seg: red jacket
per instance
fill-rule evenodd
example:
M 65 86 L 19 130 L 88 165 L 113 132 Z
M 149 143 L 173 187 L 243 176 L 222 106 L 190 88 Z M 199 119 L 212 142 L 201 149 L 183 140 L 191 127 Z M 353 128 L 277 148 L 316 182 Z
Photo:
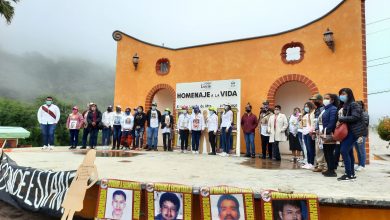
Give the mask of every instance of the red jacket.
M 255 130 L 258 124 L 257 116 L 252 113 L 248 113 L 250 114 L 245 113 L 242 117 L 241 120 L 241 125 L 244 132 L 245 133 L 250 133 L 255 132 Z

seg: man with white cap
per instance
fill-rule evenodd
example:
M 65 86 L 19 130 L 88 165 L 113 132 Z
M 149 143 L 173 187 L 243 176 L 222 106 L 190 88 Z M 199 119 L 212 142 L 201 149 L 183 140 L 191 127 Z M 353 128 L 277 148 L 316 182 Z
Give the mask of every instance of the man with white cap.
M 161 113 L 158 109 L 157 111 L 157 103 L 155 102 L 152 103 L 152 107 L 147 113 L 147 141 L 148 147 L 147 151 L 152 151 L 150 150 L 159 151 L 157 150 L 158 138 L 158 131 L 161 119 Z

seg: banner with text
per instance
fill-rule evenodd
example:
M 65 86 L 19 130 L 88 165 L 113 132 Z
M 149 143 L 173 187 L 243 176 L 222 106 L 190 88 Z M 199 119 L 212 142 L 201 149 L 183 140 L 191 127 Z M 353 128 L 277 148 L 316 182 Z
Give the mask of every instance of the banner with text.
M 141 183 L 137 182 L 120 180 L 108 179 L 102 179 L 101 182 L 99 192 L 96 217 L 99 219 L 140 219 L 141 207 Z
M 276 192 L 269 191 L 265 191 L 261 193 L 262 199 L 262 207 L 263 219 L 266 220 L 292 219 L 313 220 L 319 220 L 319 212 L 318 199 L 317 195 L 313 194 L 305 194 L 295 193 L 291 194 Z
M 61 217 L 63 210 L 61 206 L 67 191 L 76 173 L 75 171 L 59 171 L 61 172 L 48 171 L 26 167 L 19 166 L 10 158 L 6 154 L 2 153 L 0 159 L 0 199 L 7 203 L 20 208 L 34 212 L 38 212 L 55 217 Z
M 218 109 L 218 121 L 220 126 L 224 105 L 228 104 L 231 105 L 233 112 L 233 132 L 232 136 L 236 139 L 231 141 L 236 154 L 240 154 L 240 124 L 241 83 L 241 79 L 233 79 L 229 80 L 223 80 L 199 82 L 181 83 L 176 83 L 176 109 L 180 110 L 183 106 L 187 106 L 191 107 L 197 105 L 203 114 L 206 125 L 208 114 L 208 108 L 212 106 Z M 205 133 L 205 137 L 201 139 L 201 145 L 200 147 L 204 149 L 203 152 L 209 151 L 205 149 L 211 149 L 207 145 L 207 141 L 202 141 L 203 139 L 207 140 L 207 133 Z
M 255 219 L 254 202 L 253 191 L 250 189 L 244 189 L 232 187 L 224 186 L 220 186 L 216 187 L 204 187 L 200 189 L 200 199 L 201 207 L 202 219 L 207 220 L 230 219 L 252 220 Z

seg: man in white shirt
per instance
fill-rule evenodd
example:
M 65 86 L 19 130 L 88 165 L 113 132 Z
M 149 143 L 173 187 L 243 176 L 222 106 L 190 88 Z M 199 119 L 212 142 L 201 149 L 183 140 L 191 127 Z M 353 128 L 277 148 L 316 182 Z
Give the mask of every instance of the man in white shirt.
M 40 107 L 37 114 L 38 122 L 39 122 L 42 134 L 43 145 L 42 149 L 47 149 L 52 150 L 54 146 L 54 134 L 56 126 L 60 118 L 60 112 L 59 108 L 55 105 L 53 103 L 53 98 L 49 96 L 49 97 L 46 98 L 45 104 Z
M 107 108 L 107 111 L 104 112 L 102 116 L 102 121 L 103 125 L 102 132 L 102 144 L 104 147 L 108 147 L 111 143 L 111 132 L 113 124 L 112 123 L 113 120 L 112 119 L 114 112 L 113 114 L 113 109 L 111 105 L 110 104 Z
M 158 141 L 158 131 L 160 123 L 161 117 L 161 113 L 158 109 L 157 111 L 157 103 L 155 102 L 152 103 L 152 107 L 147 113 L 147 141 L 148 147 L 147 151 L 152 151 L 150 150 L 158 151 L 157 147 Z
M 216 155 L 216 136 L 218 128 L 218 120 L 217 109 L 214 107 L 210 107 L 209 110 L 210 115 L 209 116 L 207 119 L 207 125 L 209 136 L 209 140 L 212 150 L 213 151 L 208 154 L 210 155 Z
M 188 106 L 182 106 L 181 114 L 179 115 L 178 124 L 177 123 L 178 127 L 179 133 L 180 138 L 181 152 L 182 153 L 186 152 L 188 148 L 188 144 L 189 128 L 190 115 L 188 113 Z

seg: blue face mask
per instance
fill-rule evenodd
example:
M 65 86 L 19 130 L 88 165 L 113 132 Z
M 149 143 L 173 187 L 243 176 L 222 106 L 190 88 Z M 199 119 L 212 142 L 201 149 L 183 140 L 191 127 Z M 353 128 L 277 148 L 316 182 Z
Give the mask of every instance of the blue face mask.
M 126 115 L 130 115 L 130 111 L 126 111 L 126 113 L 125 111 Z
M 304 110 L 307 114 L 308 113 L 310 109 L 307 107 L 305 107 Z
M 47 99 L 45 103 L 47 104 L 45 105 L 51 105 L 52 103 L 52 101 L 48 100 Z
M 340 95 L 339 97 L 340 101 L 344 102 L 345 104 L 348 100 L 348 99 L 347 95 Z

